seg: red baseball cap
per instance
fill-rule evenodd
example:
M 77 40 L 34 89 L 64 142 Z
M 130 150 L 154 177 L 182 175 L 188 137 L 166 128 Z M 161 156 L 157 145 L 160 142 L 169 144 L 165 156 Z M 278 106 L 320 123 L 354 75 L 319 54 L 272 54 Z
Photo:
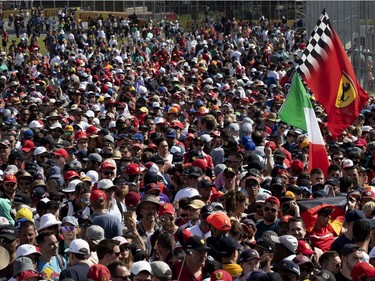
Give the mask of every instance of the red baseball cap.
M 165 214 L 173 214 L 171 215 L 175 214 L 175 210 L 172 204 L 168 203 L 165 203 L 161 205 L 159 209 L 159 216 L 161 216 Z
M 225 213 L 221 211 L 218 211 L 208 216 L 206 220 L 209 224 L 213 226 L 217 229 L 223 231 L 228 231 L 230 230 L 232 225 L 230 219 Z
M 101 201 L 106 201 L 107 199 L 107 197 L 104 191 L 97 189 L 93 191 L 92 192 L 90 196 L 90 201 L 96 203 L 103 202 Z
M 351 272 L 351 276 L 353 281 L 356 281 L 365 280 L 366 278 L 375 277 L 375 267 L 374 267 L 370 264 L 366 262 L 358 262 L 353 268 Z
M 362 138 L 359 138 L 354 142 L 355 146 L 360 147 L 362 147 L 367 146 L 367 142 L 366 140 Z
M 69 155 L 68 156 L 68 152 L 64 149 L 62 148 L 58 149 L 54 152 L 55 157 L 56 156 L 62 156 L 66 159 L 67 159 Z
M 191 165 L 197 167 L 201 168 L 204 171 L 206 171 L 208 164 L 206 160 L 204 159 L 197 159 L 193 161 Z
M 132 163 L 128 165 L 125 170 L 125 173 L 129 175 L 139 175 L 141 172 L 140 166 L 139 165 L 135 163 Z
M 85 132 L 81 131 L 78 131 L 75 135 L 75 140 L 86 139 L 88 138 L 88 136 Z
M 297 252 L 307 256 L 310 255 L 315 254 L 315 253 L 309 244 L 309 243 L 304 240 L 299 240 L 298 243 Z
M 102 163 L 99 168 L 99 171 L 102 171 L 108 169 L 114 170 L 116 168 L 113 163 L 109 162 L 110 161 L 106 161 Z
M 304 165 L 302 161 L 298 160 L 294 160 L 290 165 L 290 167 L 291 171 L 295 172 L 299 172 L 304 170 Z
M 131 191 L 127 193 L 125 197 L 125 205 L 128 207 L 133 207 L 137 206 L 140 202 L 141 198 L 140 194 L 134 191 Z
M 77 172 L 73 170 L 70 170 L 66 172 L 64 176 L 64 180 L 70 180 L 74 178 L 78 178 L 80 177 L 78 173 Z
M 366 190 L 362 192 L 361 195 L 361 199 L 369 198 L 370 199 L 374 199 L 375 197 L 375 193 L 373 191 L 369 190 Z
M 210 281 L 231 281 L 233 280 L 231 275 L 226 271 L 221 269 L 214 271 L 211 275 Z
M 95 281 L 110 281 L 111 279 L 110 273 L 108 268 L 105 266 L 100 264 L 96 264 L 92 266 L 91 266 L 87 274 L 87 277 Z
M 272 196 L 268 197 L 265 201 L 265 203 L 269 202 L 277 204 L 278 207 L 280 207 L 280 202 L 278 198 L 274 196 Z
M 7 183 L 8 182 L 13 183 L 17 183 L 17 180 L 16 176 L 9 174 L 5 176 L 3 180 L 3 183 Z
M 31 151 L 31 150 L 35 148 L 35 145 L 33 141 L 29 140 L 25 140 L 22 145 L 22 149 L 21 150 L 27 153 Z

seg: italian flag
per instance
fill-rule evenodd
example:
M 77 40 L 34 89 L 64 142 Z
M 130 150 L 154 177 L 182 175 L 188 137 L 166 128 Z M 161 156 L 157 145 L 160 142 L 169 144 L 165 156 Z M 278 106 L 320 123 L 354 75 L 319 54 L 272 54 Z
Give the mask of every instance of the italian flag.
M 287 98 L 278 113 L 281 120 L 290 125 L 303 130 L 307 132 L 309 143 L 309 161 L 308 170 L 315 168 L 321 168 L 326 176 L 329 165 L 325 144 L 311 103 L 309 97 L 299 76 L 296 72 L 292 79 L 292 83 Z

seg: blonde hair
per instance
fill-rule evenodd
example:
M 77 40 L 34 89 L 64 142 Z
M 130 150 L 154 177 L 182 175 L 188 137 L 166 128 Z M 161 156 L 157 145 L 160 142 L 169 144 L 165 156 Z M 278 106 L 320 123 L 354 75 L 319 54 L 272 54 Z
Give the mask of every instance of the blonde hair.
M 362 210 L 367 218 L 371 218 L 371 215 L 373 211 L 375 208 L 375 202 L 371 201 L 367 202 L 362 208 Z

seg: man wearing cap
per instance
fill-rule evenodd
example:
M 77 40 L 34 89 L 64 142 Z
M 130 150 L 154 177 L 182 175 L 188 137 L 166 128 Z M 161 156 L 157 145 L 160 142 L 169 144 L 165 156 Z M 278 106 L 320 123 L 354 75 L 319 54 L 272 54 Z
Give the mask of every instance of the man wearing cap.
M 264 216 L 262 221 L 258 222 L 256 226 L 257 228 L 257 232 L 255 238 L 258 239 L 262 236 L 265 231 L 271 230 L 275 232 L 277 231 L 277 227 L 280 220 L 277 216 L 280 210 L 280 203 L 279 199 L 274 196 L 271 196 L 266 199 L 264 204 L 263 209 Z
M 92 217 L 93 225 L 99 225 L 105 230 L 105 238 L 110 239 L 116 236 L 121 236 L 123 228 L 122 226 L 121 219 L 109 213 L 106 207 L 107 205 L 107 198 L 106 194 L 101 190 L 95 190 L 90 194 L 90 199 L 91 207 L 93 211 Z
M 160 200 L 159 202 L 158 198 L 152 195 L 145 195 L 137 206 L 137 214 L 139 215 L 140 219 L 136 225 L 136 229 L 138 233 L 145 243 L 147 239 L 147 236 L 153 233 L 158 227 L 157 222 Z M 128 220 L 132 220 L 131 218 L 125 217 L 125 224 L 128 225 L 127 222 Z
M 185 228 L 190 228 L 196 225 L 199 221 L 200 214 L 201 210 L 205 205 L 205 203 L 201 200 L 197 199 L 193 199 L 187 206 L 188 210 L 188 215 L 189 221 L 181 226 L 182 228 L 187 229 Z
M 162 261 L 153 261 L 155 262 L 151 262 L 151 266 L 155 281 L 168 281 L 172 280 L 172 272 L 168 264 Z
M 0 198 L 9 199 L 12 203 L 14 199 L 16 194 L 17 188 L 17 179 L 15 175 L 9 174 L 5 176 L 3 180 L 3 191 Z
M 16 258 L 16 249 L 18 241 L 17 240 L 17 232 L 16 228 L 12 225 L 7 224 L 5 225 L 0 225 L 0 246 L 4 248 L 5 248 L 9 255 L 9 263 L 6 267 L 1 270 L 0 271 L 0 278 L 5 277 L 9 279 L 14 276 L 13 275 L 13 264 Z M 5 259 L 5 254 L 4 257 Z
M 230 219 L 225 213 L 221 211 L 217 211 L 208 216 L 206 220 L 209 225 L 210 225 L 211 237 L 207 237 L 207 244 L 210 248 L 209 254 L 217 260 L 219 261 L 221 260 L 220 249 L 221 245 L 220 244 L 220 238 L 228 233 L 232 226 Z
M 78 281 L 82 281 L 87 280 L 87 275 L 90 267 L 87 263 L 87 259 L 89 258 L 90 254 L 90 249 L 89 245 L 86 240 L 80 239 L 75 239 L 70 243 L 69 247 L 65 250 L 69 255 L 69 262 L 70 266 L 62 271 L 59 276 L 59 280 L 62 280 L 66 278 L 71 278 Z
M 239 278 L 240 281 L 243 280 L 243 281 L 247 280 L 251 272 L 258 270 L 260 266 L 260 257 L 257 251 L 253 249 L 247 249 L 241 253 L 239 257 L 238 262 L 241 266 L 243 270 Z
M 330 215 L 335 210 L 331 207 L 323 207 L 318 211 L 317 218 L 316 222 L 314 227 L 310 233 L 308 233 L 308 237 L 309 237 L 313 246 L 320 248 L 324 252 L 329 250 L 334 240 L 334 231 L 329 224 Z
M 212 214 L 214 212 L 214 208 L 210 205 L 206 205 L 201 208 L 198 221 L 194 226 L 187 229 L 188 230 L 194 235 L 196 235 L 202 237 L 206 240 L 207 238 L 211 236 L 210 226 L 209 225 L 206 220 L 208 216 Z
M 351 274 L 352 270 L 357 263 L 361 262 L 361 261 L 363 257 L 363 253 L 362 251 L 357 245 L 353 244 L 347 244 L 341 249 L 340 258 L 341 256 L 342 266 L 341 271 L 335 276 L 337 281 L 341 281 L 352 280 Z
M 91 253 L 89 258 L 86 262 L 91 266 L 99 263 L 99 261 L 96 250 L 97 250 L 97 246 L 100 241 L 104 240 L 104 236 L 105 236 L 103 228 L 97 225 L 90 225 L 86 230 L 86 237 L 90 247 L 90 251 Z
M 202 237 L 196 236 L 194 235 L 187 239 L 185 247 L 188 252 L 188 254 L 185 259 L 187 259 L 182 261 L 178 261 L 174 264 L 172 269 L 173 275 L 173 280 L 187 281 L 196 280 L 202 280 L 202 272 L 209 248 Z
M 149 262 L 147 261 L 139 261 L 134 263 L 133 263 L 130 269 L 131 276 L 132 276 L 131 280 L 134 281 L 151 281 L 153 276 L 153 274 L 151 266 Z
M 280 274 L 282 280 L 296 281 L 299 280 L 300 274 L 300 269 L 298 265 L 294 262 L 290 260 L 284 260 L 274 264 L 274 271 L 275 271 Z

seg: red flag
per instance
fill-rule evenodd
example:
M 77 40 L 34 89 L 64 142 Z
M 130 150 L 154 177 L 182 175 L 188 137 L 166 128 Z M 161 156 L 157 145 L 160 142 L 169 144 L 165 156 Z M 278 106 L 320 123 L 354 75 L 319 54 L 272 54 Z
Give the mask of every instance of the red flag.
M 324 10 L 314 30 L 311 35 L 309 42 L 301 58 L 302 62 L 298 69 L 299 72 L 315 96 L 316 100 L 323 105 L 328 116 L 328 128 L 335 139 L 340 133 L 354 122 L 365 105 L 369 98 L 367 92 L 362 89 L 355 76 L 353 68 L 342 44 L 337 34 L 330 24 L 328 16 Z

